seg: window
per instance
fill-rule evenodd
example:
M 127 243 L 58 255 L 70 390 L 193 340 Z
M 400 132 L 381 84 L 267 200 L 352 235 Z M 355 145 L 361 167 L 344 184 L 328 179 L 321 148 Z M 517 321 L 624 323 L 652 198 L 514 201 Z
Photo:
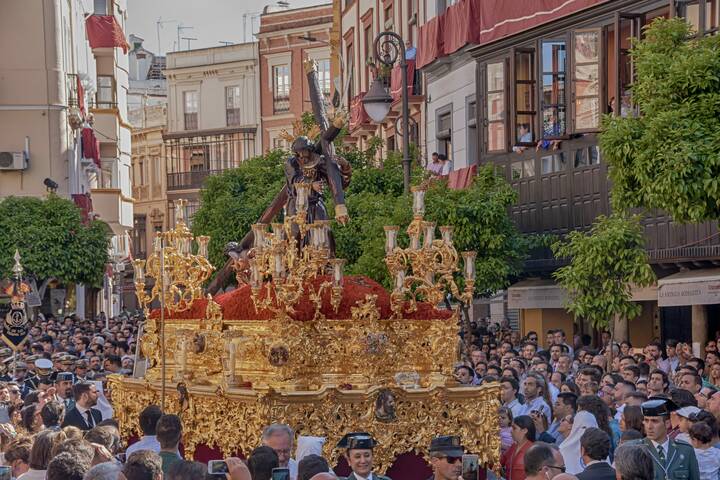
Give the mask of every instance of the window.
M 329 97 L 331 92 L 331 66 L 330 59 L 322 59 L 317 61 L 317 71 L 318 81 L 321 91 L 325 97 Z
M 97 15 L 108 15 L 109 13 L 108 4 L 108 0 L 94 0 L 93 6 L 94 5 L 93 13 Z
M 536 90 L 535 69 L 535 54 L 534 50 L 517 50 L 515 54 L 515 124 L 516 132 L 515 143 L 518 145 L 534 145 L 536 138 L 535 130 L 537 111 L 535 107 L 535 94 Z
M 414 45 L 417 39 L 418 17 L 418 0 L 407 0 L 408 4 L 407 12 L 409 13 L 408 18 L 408 22 L 407 39 L 410 43 L 410 44 Z
M 384 26 L 385 30 L 394 30 L 393 26 L 394 22 L 394 17 L 393 10 L 394 4 L 390 2 L 384 9 Z
M 699 35 L 707 35 L 717 32 L 720 21 L 720 0 L 676 0 L 676 12 L 678 16 L 685 18 Z
M 612 101 L 612 112 L 624 117 L 631 116 L 636 116 L 640 113 L 632 103 L 631 96 L 631 87 L 635 76 L 634 65 L 629 53 L 632 38 L 639 39 L 641 34 L 641 30 L 644 20 L 642 15 L 617 13 L 614 26 L 615 38 L 615 67 L 616 71 L 615 86 Z
M 198 129 L 198 111 L 199 95 L 197 91 L 187 91 L 183 92 L 184 104 L 184 130 L 194 130 Z
M 566 132 L 566 98 L 565 89 L 567 52 L 565 40 L 542 41 L 542 94 L 541 98 L 542 120 L 542 139 L 553 139 L 563 137 Z
M 275 114 L 287 112 L 290 110 L 290 100 L 289 96 L 290 88 L 290 72 L 289 65 L 286 64 L 282 65 L 273 66 L 273 110 Z
M 283 138 L 281 137 L 275 137 L 272 139 L 272 143 L 273 149 L 277 149 L 288 150 L 289 148 L 288 142 Z
M 437 152 L 446 156 L 448 160 L 453 160 L 452 155 L 452 105 L 449 105 L 437 111 L 436 130 Z
M 197 145 L 195 146 L 188 146 L 183 148 L 184 164 L 184 172 L 204 172 L 210 170 L 209 159 L 209 145 Z
M 354 87 L 354 53 L 353 44 L 351 43 L 347 45 L 346 52 L 347 65 L 346 72 L 347 77 L 346 82 L 345 88 L 347 92 L 347 111 L 350 112 L 352 105 L 352 101 L 355 94 Z
M 443 14 L 448 7 L 453 5 L 459 1 L 460 0 L 436 0 L 436 9 L 437 15 L 439 15 Z
M 231 86 L 226 88 L 226 118 L 227 126 L 234 126 L 241 125 L 241 99 L 241 93 L 240 86 Z
M 97 108 L 112 108 L 116 106 L 116 101 L 114 84 L 114 80 L 113 76 L 99 75 L 97 77 L 97 83 L 96 104 Z
M 600 151 L 598 145 L 594 145 L 589 147 L 585 147 L 575 150 L 574 159 L 574 168 L 581 168 L 594 165 L 598 165 L 600 162 Z
M 374 60 L 375 53 L 374 50 L 374 41 L 373 34 L 372 25 L 370 25 L 365 28 L 364 32 L 365 54 L 366 61 L 365 70 L 365 80 L 366 90 L 369 90 L 370 84 L 372 80 L 370 72 L 370 65 Z
M 136 258 L 145 258 L 147 250 L 146 239 L 146 215 L 139 215 L 134 217 L 134 222 L 132 235 L 133 251 L 133 256 Z
M 506 150 L 506 109 L 505 86 L 505 62 L 489 63 L 486 69 L 487 94 L 486 101 L 485 124 L 486 148 L 487 152 L 500 151 Z
M 542 156 L 541 159 L 541 174 L 544 175 L 562 171 L 565 170 L 566 162 L 564 153 L 559 152 L 554 154 Z
M 535 170 L 534 159 L 527 160 L 519 161 L 511 163 L 511 180 L 518 180 L 535 176 Z
M 601 31 L 597 29 L 574 32 L 573 38 L 574 58 L 573 86 L 574 98 L 574 131 L 578 132 L 598 130 L 600 126 L 601 112 L 601 102 L 600 98 L 602 90 L 600 84 L 600 67 Z
M 467 99 L 466 113 L 467 123 L 467 166 L 479 163 L 477 129 L 477 106 L 475 96 L 472 96 Z

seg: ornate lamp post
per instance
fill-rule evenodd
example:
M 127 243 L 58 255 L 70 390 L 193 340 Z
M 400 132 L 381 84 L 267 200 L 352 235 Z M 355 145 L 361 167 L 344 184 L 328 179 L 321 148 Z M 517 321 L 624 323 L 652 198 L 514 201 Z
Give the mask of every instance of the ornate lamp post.
M 378 34 L 374 43 L 376 58 L 384 65 L 391 68 L 398 62 L 401 69 L 402 89 L 401 96 L 402 100 L 403 142 L 403 173 L 404 193 L 410 193 L 410 163 L 409 136 L 409 109 L 407 88 L 408 84 L 406 53 L 405 46 L 402 38 L 395 32 L 386 31 Z M 362 100 L 366 112 L 374 122 L 381 123 L 389 112 L 393 100 L 388 88 L 383 79 L 378 76 L 374 81 L 370 89 Z
M 199 236 L 195 239 L 198 245 L 198 254 L 192 254 L 192 243 L 194 238 L 185 222 L 185 210 L 186 200 L 175 200 L 175 228 L 156 236 L 153 251 L 147 260 L 133 260 L 135 288 L 139 303 L 144 309 L 146 318 L 149 318 L 149 304 L 156 299 L 160 302 L 160 343 L 162 379 L 161 396 L 161 406 L 164 411 L 165 403 L 166 371 L 165 336 L 165 312 L 181 312 L 190 309 L 194 301 L 203 297 L 202 285 L 208 279 L 214 268 L 207 259 L 209 236 Z M 149 294 L 145 291 L 146 277 L 151 277 L 156 281 Z

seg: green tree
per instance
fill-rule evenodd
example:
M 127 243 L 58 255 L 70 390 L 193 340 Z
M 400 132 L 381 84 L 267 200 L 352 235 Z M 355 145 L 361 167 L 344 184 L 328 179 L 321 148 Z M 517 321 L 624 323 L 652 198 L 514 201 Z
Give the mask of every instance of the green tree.
M 643 40 L 634 43 L 631 54 L 636 69 L 637 77 L 632 87 L 632 100 L 639 106 L 641 117 L 608 116 L 605 120 L 600 142 L 604 157 L 608 162 L 613 188 L 612 197 L 614 206 L 622 209 L 631 207 L 658 208 L 667 211 L 676 221 L 693 222 L 716 219 L 720 216 L 720 36 L 711 36 L 689 40 L 690 27 L 682 18 L 668 20 L 658 19 L 646 29 Z
M 609 217 L 603 216 L 598 217 L 589 232 L 571 232 L 565 240 L 554 243 L 552 248 L 557 258 L 570 258 L 570 264 L 559 269 L 553 274 L 558 283 L 570 294 L 566 308 L 577 317 L 586 318 L 597 328 L 606 328 L 616 316 L 629 319 L 637 317 L 641 311 L 641 305 L 631 300 L 631 284 L 642 287 L 651 285 L 655 280 L 655 275 L 649 264 L 644 244 L 643 232 L 638 216 L 628 217 L 621 214 L 616 214 Z
M 0 202 L 0 278 L 10 278 L 13 262 L 13 256 L 16 249 L 20 252 L 22 264 L 26 273 L 40 280 L 56 279 L 64 283 L 81 283 L 98 288 L 102 283 L 105 266 L 108 261 L 109 238 L 107 225 L 103 222 L 95 220 L 83 225 L 80 209 L 72 202 L 51 194 L 46 200 L 32 197 L 8 197 Z
M 222 267 L 226 260 L 224 248 L 228 242 L 240 240 L 250 229 L 281 189 L 285 180 L 283 163 L 288 154 L 280 150 L 273 150 L 263 156 L 255 157 L 246 161 L 238 168 L 226 170 L 222 174 L 208 177 L 200 196 L 201 206 L 193 217 L 193 232 L 197 235 L 211 235 L 209 246 L 209 259 L 216 268 Z

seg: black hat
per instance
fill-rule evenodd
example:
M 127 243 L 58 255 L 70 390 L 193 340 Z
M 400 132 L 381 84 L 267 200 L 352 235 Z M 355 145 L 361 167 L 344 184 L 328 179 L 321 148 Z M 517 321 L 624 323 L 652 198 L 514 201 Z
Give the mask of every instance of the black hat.
M 343 449 L 348 448 L 349 443 L 349 439 L 356 436 L 367 437 L 371 437 L 369 433 L 365 432 L 352 432 L 344 435 L 337 444 L 335 448 L 339 448 Z
M 55 379 L 56 382 L 67 381 L 73 381 L 74 377 L 73 373 L 69 372 L 58 372 Z
M 432 439 L 429 450 L 430 454 L 437 453 L 450 457 L 460 457 L 465 453 L 464 448 L 461 444 L 460 436 L 453 436 L 447 435 L 445 436 L 439 436 Z
M 678 409 L 677 405 L 671 400 L 666 398 L 652 397 L 641 404 L 641 408 L 643 416 L 656 417 L 666 417 L 670 415 L 670 413 Z
M 347 444 L 348 444 L 347 448 L 348 450 L 355 449 L 359 449 L 364 450 L 373 449 L 376 444 L 375 440 L 369 435 L 357 435 L 349 437 Z

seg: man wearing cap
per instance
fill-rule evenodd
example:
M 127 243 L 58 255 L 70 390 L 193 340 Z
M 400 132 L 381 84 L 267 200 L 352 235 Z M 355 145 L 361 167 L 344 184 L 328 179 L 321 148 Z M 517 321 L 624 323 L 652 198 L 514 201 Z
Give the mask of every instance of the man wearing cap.
M 670 413 L 678 409 L 672 400 L 655 397 L 641 404 L 642 413 L 644 417 L 643 424 L 646 436 L 641 442 L 652 456 L 655 469 L 655 480 L 699 480 L 699 469 L 693 447 L 682 441 L 674 440 L 668 437 L 668 431 L 670 427 Z
M 345 456 L 352 473 L 345 480 L 389 480 L 388 477 L 378 475 L 373 472 L 373 449 L 376 444 L 375 440 L 366 432 L 354 432 L 344 436 L 338 444 L 338 448 L 347 448 Z
M 429 450 L 430 461 L 433 472 L 433 476 L 428 480 L 457 480 L 462 474 L 462 457 L 464 453 L 464 448 L 461 444 L 459 436 L 439 436 L 432 439 Z
M 87 380 L 88 367 L 87 360 L 82 359 L 75 362 L 75 382 L 79 382 Z
M 69 372 L 59 372 L 55 379 L 55 388 L 56 386 L 55 400 L 62 404 L 65 408 L 66 412 L 74 407 L 74 401 L 72 397 L 73 374 Z

